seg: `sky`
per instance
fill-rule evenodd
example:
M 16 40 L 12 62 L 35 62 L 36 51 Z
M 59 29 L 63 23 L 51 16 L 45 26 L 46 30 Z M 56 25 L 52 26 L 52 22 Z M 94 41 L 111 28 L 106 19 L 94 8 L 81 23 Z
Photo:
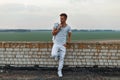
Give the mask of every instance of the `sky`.
M 67 24 L 69 24 L 72 28 L 73 29 L 107 29 L 120 30 L 120 0 L 0 0 L 0 29 L 52 29 L 54 23 L 59 22 L 59 14 L 62 13 L 67 13 L 68 15 Z

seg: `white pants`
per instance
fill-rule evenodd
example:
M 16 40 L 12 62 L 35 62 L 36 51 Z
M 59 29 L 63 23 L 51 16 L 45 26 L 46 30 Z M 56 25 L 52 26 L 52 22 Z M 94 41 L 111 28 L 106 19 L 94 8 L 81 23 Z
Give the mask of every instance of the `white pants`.
M 64 62 L 65 52 L 66 54 L 66 48 L 62 45 L 54 44 L 52 49 L 51 56 L 54 57 L 58 57 L 59 55 L 59 63 L 58 70 L 62 70 Z

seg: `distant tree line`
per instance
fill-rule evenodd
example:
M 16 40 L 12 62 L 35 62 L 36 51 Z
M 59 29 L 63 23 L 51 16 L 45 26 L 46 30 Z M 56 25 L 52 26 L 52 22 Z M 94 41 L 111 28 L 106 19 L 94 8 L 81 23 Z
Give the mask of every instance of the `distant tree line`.
M 49 29 L 39 29 L 35 30 L 27 29 L 3 29 L 5 30 L 1 29 L 0 32 L 26 32 L 39 31 L 52 31 Z M 108 31 L 106 32 L 116 31 L 116 30 L 98 30 L 100 29 L 93 30 L 81 29 L 82 30 L 74 29 L 71 31 L 76 32 L 97 32 Z M 120 30 L 117 30 L 117 32 L 118 31 Z

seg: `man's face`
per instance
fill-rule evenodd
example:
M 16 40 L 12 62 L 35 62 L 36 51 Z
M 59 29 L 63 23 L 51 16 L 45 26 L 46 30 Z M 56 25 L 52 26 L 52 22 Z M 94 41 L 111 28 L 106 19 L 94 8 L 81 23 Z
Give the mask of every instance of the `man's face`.
M 62 23 L 66 22 L 66 17 L 64 16 L 60 16 L 60 22 Z

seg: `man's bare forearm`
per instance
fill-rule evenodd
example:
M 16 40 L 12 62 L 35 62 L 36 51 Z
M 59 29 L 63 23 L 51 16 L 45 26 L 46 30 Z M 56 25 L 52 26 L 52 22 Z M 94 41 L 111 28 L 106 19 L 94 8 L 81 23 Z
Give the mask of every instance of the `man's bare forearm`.
M 57 34 L 61 29 L 62 26 L 60 24 L 58 28 L 53 30 L 52 33 L 53 35 L 57 35 Z
M 57 35 L 57 33 L 61 30 L 59 29 L 55 29 L 57 30 L 53 30 L 52 33 L 53 35 Z
M 70 43 L 71 41 L 71 37 L 69 37 L 67 42 Z
M 72 32 L 68 33 L 68 37 L 67 42 L 70 43 L 71 41 L 71 34 L 73 33 L 70 33 Z

